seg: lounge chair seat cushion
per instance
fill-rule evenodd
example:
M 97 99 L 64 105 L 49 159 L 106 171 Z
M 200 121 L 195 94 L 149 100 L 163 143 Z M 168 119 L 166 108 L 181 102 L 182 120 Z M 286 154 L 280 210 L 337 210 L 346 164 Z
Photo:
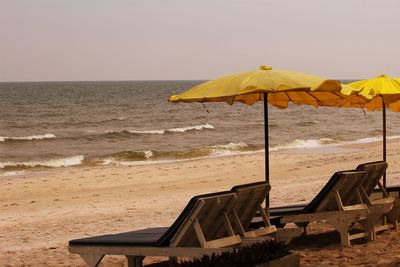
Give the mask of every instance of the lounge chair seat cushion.
M 161 237 L 168 231 L 168 227 L 158 227 L 154 228 L 151 228 L 134 231 L 112 234 L 90 237 L 68 241 L 70 245 L 83 245 L 87 246 L 91 245 L 100 246 L 107 246 L 111 245 L 118 246 L 156 246 Z
M 289 215 L 294 214 L 298 214 L 302 212 L 304 208 L 307 204 L 297 204 L 293 205 L 289 205 L 287 206 L 275 207 L 270 209 L 270 216 Z

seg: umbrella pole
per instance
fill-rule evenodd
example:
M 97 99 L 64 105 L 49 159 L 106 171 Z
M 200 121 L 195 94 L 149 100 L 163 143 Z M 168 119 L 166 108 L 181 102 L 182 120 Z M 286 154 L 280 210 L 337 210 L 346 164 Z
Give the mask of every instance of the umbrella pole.
M 268 115 L 268 93 L 264 93 L 263 95 L 264 99 L 264 127 L 265 155 L 265 179 L 269 184 L 269 131 L 268 120 L 269 122 Z M 269 207 L 269 193 L 266 198 L 266 208 L 268 211 Z
M 386 143 L 387 139 L 386 132 L 386 108 L 383 97 L 382 96 L 382 100 L 383 122 L 383 161 L 387 162 L 386 161 L 386 155 L 387 149 L 386 151 L 387 146 Z M 383 175 L 383 185 L 386 190 L 386 170 Z

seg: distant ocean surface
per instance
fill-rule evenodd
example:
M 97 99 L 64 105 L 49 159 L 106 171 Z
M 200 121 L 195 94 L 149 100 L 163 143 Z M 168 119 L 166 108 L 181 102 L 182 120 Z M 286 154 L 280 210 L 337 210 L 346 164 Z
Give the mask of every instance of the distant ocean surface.
M 203 81 L 118 81 L 116 82 L 58 82 L 0 83 L 0 175 L 16 173 L 30 169 L 51 168 L 84 165 L 89 166 L 143 164 L 155 162 L 180 160 L 203 157 L 211 157 L 259 151 L 264 149 L 263 112 L 262 102 L 252 106 L 236 103 L 232 106 L 224 103 L 188 103 L 171 104 L 167 101 L 168 96 L 184 91 Z M 381 138 L 382 118 L 381 112 L 364 112 L 360 109 L 315 108 L 307 106 L 290 105 L 288 109 L 283 110 L 270 106 L 270 150 L 274 151 L 297 148 L 304 149 L 323 146 L 377 141 Z M 388 135 L 392 138 L 400 138 L 400 114 L 388 113 Z

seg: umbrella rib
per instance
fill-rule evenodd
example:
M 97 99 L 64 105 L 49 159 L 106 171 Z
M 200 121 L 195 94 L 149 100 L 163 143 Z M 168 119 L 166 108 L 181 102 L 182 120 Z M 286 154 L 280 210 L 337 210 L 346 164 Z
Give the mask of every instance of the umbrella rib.
M 317 102 L 319 102 L 321 101 L 310 93 L 313 91 L 309 91 L 308 94 L 310 96 Z
M 340 93 L 332 92 L 332 93 L 341 99 L 342 99 L 342 101 L 341 105 L 337 106 L 339 107 L 343 107 L 346 102 L 349 102 L 349 97 L 351 96 L 349 96 L 345 98 L 344 99 Z M 363 105 L 364 108 L 365 104 L 365 102 Z M 351 106 L 351 103 L 350 104 Z
M 400 82 L 396 81 L 398 80 L 392 79 L 392 81 L 393 81 L 400 86 Z

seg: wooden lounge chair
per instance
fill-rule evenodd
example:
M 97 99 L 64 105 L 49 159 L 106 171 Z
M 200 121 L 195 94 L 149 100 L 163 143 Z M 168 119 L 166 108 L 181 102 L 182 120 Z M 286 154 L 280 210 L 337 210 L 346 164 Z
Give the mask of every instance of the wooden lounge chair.
M 69 241 L 69 252 L 80 255 L 89 266 L 97 266 L 104 255 L 124 255 L 127 257 L 129 266 L 142 266 L 142 262 L 145 256 L 167 256 L 173 258 L 180 256 L 193 257 L 200 257 L 206 254 L 219 253 L 230 250 L 232 246 L 240 244 L 241 240 L 240 235 L 235 235 L 229 219 L 229 214 L 231 213 L 236 201 L 236 197 L 235 193 L 229 192 L 216 193 L 196 196 L 191 199 L 183 211 L 173 224 L 169 228 L 161 227 L 123 233 L 91 237 Z
M 342 245 L 350 245 L 350 240 L 367 237 L 372 241 L 373 235 L 370 224 L 370 218 L 368 206 L 363 203 L 360 191 L 360 188 L 366 178 L 366 171 L 341 171 L 334 174 L 328 182 L 311 202 L 303 208 L 299 207 L 295 208 L 291 208 L 290 212 L 284 211 L 283 209 L 281 215 L 276 208 L 272 214 L 275 216 L 281 216 L 280 221 L 282 225 L 289 223 L 294 223 L 305 228 L 310 222 L 317 221 L 325 221 L 334 227 L 339 232 Z M 353 234 L 349 233 L 349 226 L 357 221 L 362 227 L 364 232 Z M 353 199 L 354 194 L 358 197 L 356 204 Z
M 233 224 L 240 234 L 242 238 L 251 238 L 264 237 L 271 234 L 277 232 L 276 227 L 271 224 L 265 210 L 262 206 L 262 204 L 266 198 L 270 191 L 271 187 L 269 183 L 265 182 L 257 182 L 255 183 L 245 184 L 236 186 L 231 189 L 232 192 L 236 193 L 237 199 L 233 209 Z M 263 226 L 259 228 L 250 230 L 249 226 L 252 220 L 256 215 L 256 214 L 260 214 L 263 220 Z
M 381 161 L 377 162 L 373 162 L 362 164 L 357 167 L 357 170 L 366 171 L 367 173 L 367 180 L 366 178 L 363 184 L 362 187 L 364 197 L 363 199 L 366 204 L 368 204 L 370 211 L 371 221 L 374 237 L 374 239 L 378 231 L 388 230 L 392 227 L 387 223 L 387 218 L 389 213 L 393 208 L 394 198 L 389 195 L 384 187 L 380 181 L 388 166 L 387 162 Z M 379 197 L 374 197 L 372 194 L 377 186 L 378 186 L 381 193 Z M 376 192 L 374 195 L 377 196 Z M 397 219 L 395 223 L 397 224 Z

